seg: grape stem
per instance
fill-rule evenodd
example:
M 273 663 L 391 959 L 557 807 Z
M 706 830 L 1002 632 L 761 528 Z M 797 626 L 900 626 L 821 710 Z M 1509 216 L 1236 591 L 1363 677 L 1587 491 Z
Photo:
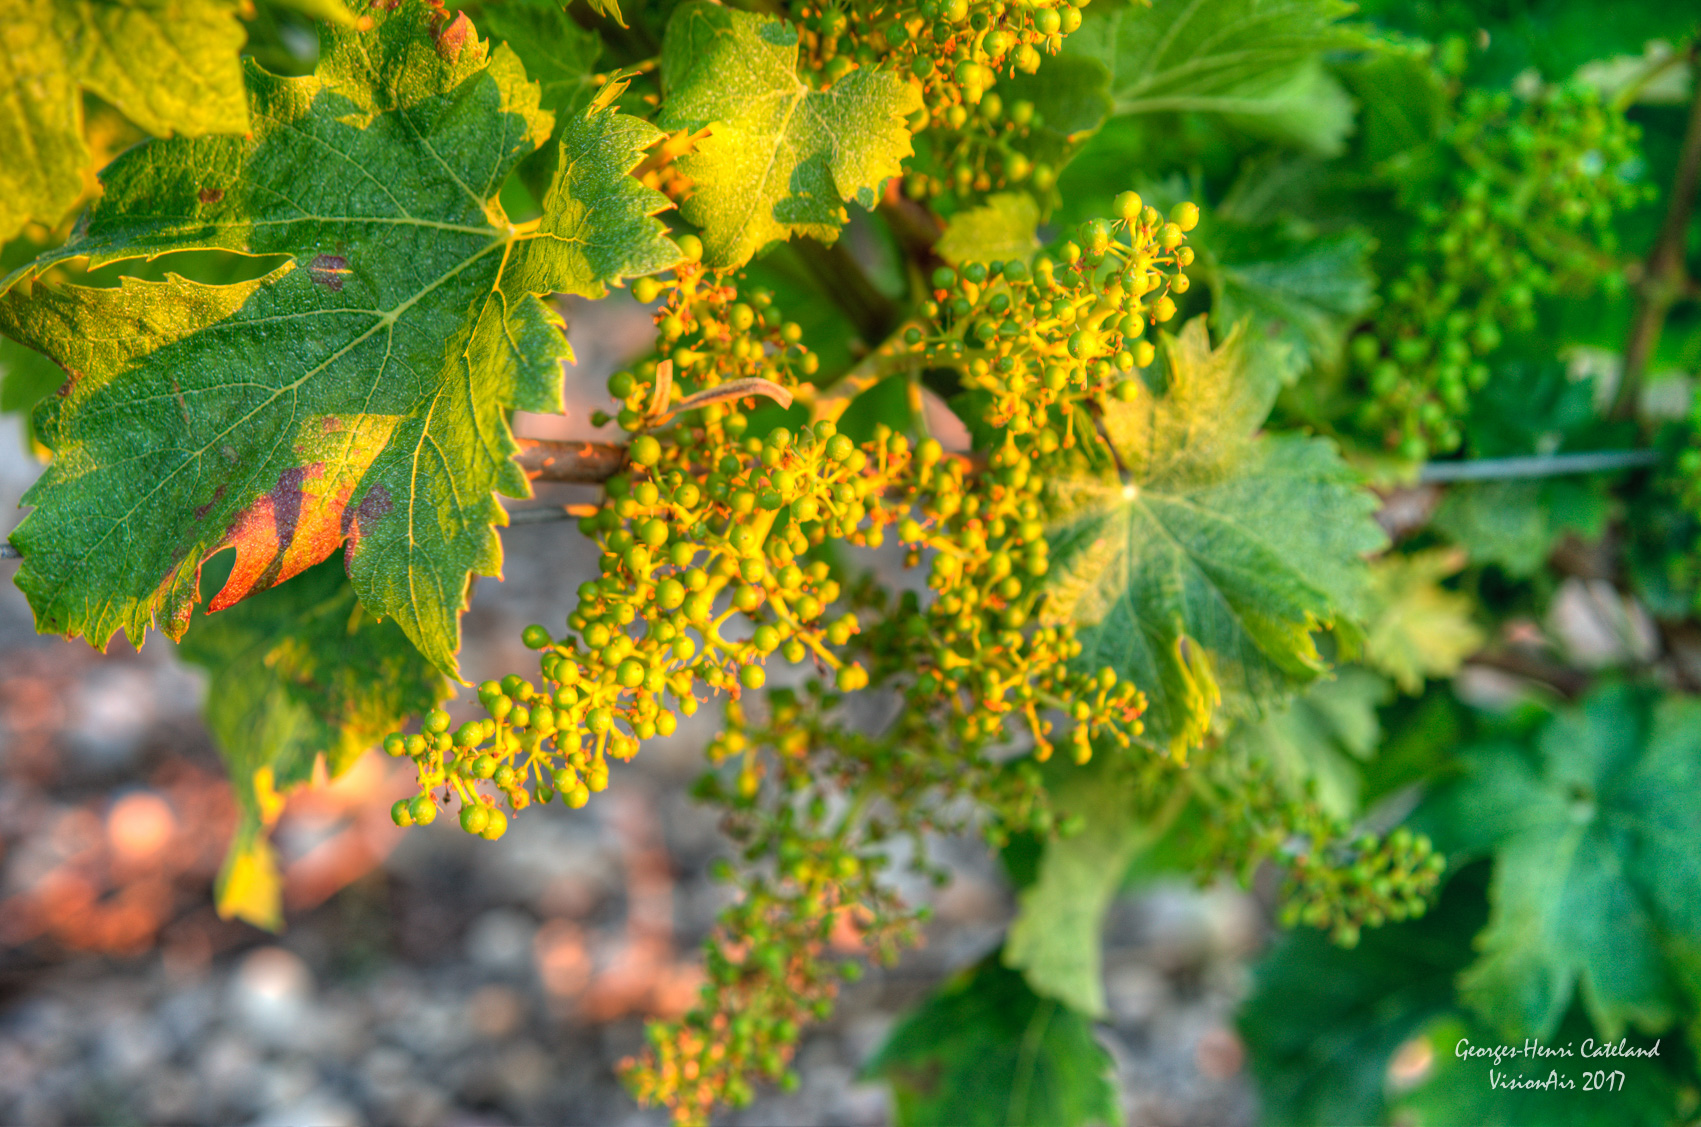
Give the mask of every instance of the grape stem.
M 1701 40 L 1696 41 L 1687 53 L 1696 94 L 1691 101 L 1687 127 L 1663 224 L 1636 287 L 1636 308 L 1624 355 L 1623 371 L 1610 413 L 1615 420 L 1634 417 L 1646 368 L 1653 357 L 1665 320 L 1673 304 L 1690 289 L 1683 262 L 1688 228 L 1697 188 L 1701 183 Z
M 515 459 L 530 480 L 590 484 L 601 484 L 617 473 L 626 461 L 626 446 L 617 444 L 581 441 L 577 442 L 542 440 L 521 438 L 517 440 L 520 449 Z

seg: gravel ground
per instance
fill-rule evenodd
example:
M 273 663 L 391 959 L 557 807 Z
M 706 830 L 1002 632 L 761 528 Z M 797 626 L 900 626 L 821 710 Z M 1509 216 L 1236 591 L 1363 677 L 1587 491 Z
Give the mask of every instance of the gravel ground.
M 616 770 L 610 792 L 583 812 L 524 816 L 497 846 L 440 826 L 403 833 L 388 824 L 387 805 L 406 783 L 376 755 L 332 786 L 292 798 L 276 835 L 286 866 L 289 927 L 278 937 L 214 917 L 209 892 L 234 814 L 199 708 L 205 685 L 156 638 L 137 655 L 120 641 L 104 656 L 79 643 L 35 637 L 9 562 L 0 572 L 0 878 L 0 1122 L 19 1125 L 88 1123 L 433 1124 L 662 1124 L 660 1112 L 638 1110 L 617 1082 L 614 1065 L 639 1048 L 644 1016 L 680 1012 L 700 983 L 695 951 L 724 895 L 705 872 L 722 850 L 712 815 L 686 798 L 711 713 Z M 1105 939 L 1110 1019 L 1099 1032 L 1119 1065 L 1131 1127 L 1237 1127 L 1257 1117 L 1232 1019 L 1266 927 L 1255 900 L 1236 891 L 1161 886 L 1117 903 Z M 834 1018 L 807 1034 L 798 1062 L 802 1085 L 790 1096 L 769 1091 L 727 1124 L 885 1124 L 891 1115 L 886 1089 L 855 1078 L 897 1016 L 949 973 L 993 948 L 1013 910 L 1010 889 L 980 841 L 951 839 L 936 843 L 955 878 L 944 890 L 916 889 L 936 907 L 923 947 L 848 989 Z M 474 679 L 525 667 L 517 635 L 528 621 L 558 622 L 593 562 L 568 524 L 518 526 L 505 534 L 506 582 L 480 582 L 466 622 L 465 667 Z M 648 320 L 635 306 L 606 303 L 591 316 L 575 309 L 577 416 L 521 423 L 536 436 L 584 437 L 593 394 L 618 358 L 643 346 Z M 0 510 L 8 512 L 36 472 L 10 418 L 0 430 Z M 562 487 L 538 499 L 558 504 L 580 498 Z

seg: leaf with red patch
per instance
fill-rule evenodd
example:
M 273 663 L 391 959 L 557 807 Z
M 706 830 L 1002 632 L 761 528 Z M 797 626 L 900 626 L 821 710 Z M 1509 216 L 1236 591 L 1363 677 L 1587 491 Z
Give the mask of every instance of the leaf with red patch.
M 511 50 L 486 46 L 461 14 L 450 19 L 422 0 L 370 8 L 371 30 L 328 29 L 316 74 L 284 79 L 248 65 L 252 136 L 163 139 L 132 149 L 106 170 L 103 197 L 68 243 L 0 282 L 0 330 L 46 353 L 74 376 L 67 393 L 43 406 L 37 421 L 54 463 L 25 500 L 35 510 L 11 536 L 26 558 L 17 576 L 42 628 L 105 643 L 121 628 L 137 643 L 151 625 L 181 637 L 198 595 L 198 572 L 211 553 L 235 549 L 233 577 L 211 604 L 215 611 L 295 575 L 342 548 L 354 588 L 369 611 L 393 619 L 438 667 L 453 674 L 470 575 L 500 575 L 500 495 L 529 494 L 507 419 L 510 409 L 560 411 L 560 365 L 570 354 L 559 319 L 539 298 L 555 291 L 602 297 L 610 284 L 670 267 L 681 258 L 656 216 L 668 202 L 629 175 L 658 131 L 601 103 L 565 123 L 558 173 L 539 223 L 516 229 L 496 200 L 506 176 L 551 133 L 552 121 Z M 45 283 L 51 264 L 83 255 L 94 265 L 192 249 L 284 258 L 260 279 L 213 286 L 173 276 L 103 289 Z

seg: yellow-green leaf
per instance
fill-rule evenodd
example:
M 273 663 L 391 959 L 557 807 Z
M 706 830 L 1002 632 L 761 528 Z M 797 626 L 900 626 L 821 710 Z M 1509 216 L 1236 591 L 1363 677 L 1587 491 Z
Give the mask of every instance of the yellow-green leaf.
M 936 252 L 948 262 L 955 264 L 974 261 L 986 264 L 996 261 L 1030 261 L 1041 247 L 1036 233 L 1039 223 L 1039 207 L 1033 197 L 1023 191 L 991 194 L 983 205 L 959 212 L 951 218 L 945 234 L 935 246 Z
M 1479 650 L 1486 640 L 1484 632 L 1471 618 L 1472 601 L 1468 596 L 1442 588 L 1439 582 L 1460 571 L 1468 560 L 1463 550 L 1440 548 L 1409 554 L 1389 554 L 1372 564 L 1373 593 L 1365 646 L 1365 660 L 1390 676 L 1404 693 L 1420 693 L 1425 679 L 1451 677 L 1467 657 Z
M 83 136 L 82 92 L 89 91 L 115 106 L 139 127 L 155 135 L 241 133 L 249 122 L 238 55 L 245 40 L 235 0 L 168 0 L 162 3 L 139 3 L 132 0 L 0 0 L 0 135 L 0 243 L 12 237 L 30 220 L 54 225 L 83 192 L 83 173 L 92 158 Z
M 768 243 L 801 233 L 831 243 L 847 219 L 845 200 L 872 209 L 885 180 L 898 174 L 912 151 L 906 118 L 922 105 L 917 88 L 888 70 L 872 66 L 858 67 L 824 90 L 812 88 L 798 72 L 798 30 L 775 18 L 692 0 L 673 12 L 664 41 L 661 68 L 666 95 L 659 120 L 664 130 L 710 130 L 676 165 L 694 184 L 681 212 L 703 230 L 704 262 L 721 267 L 740 265 Z

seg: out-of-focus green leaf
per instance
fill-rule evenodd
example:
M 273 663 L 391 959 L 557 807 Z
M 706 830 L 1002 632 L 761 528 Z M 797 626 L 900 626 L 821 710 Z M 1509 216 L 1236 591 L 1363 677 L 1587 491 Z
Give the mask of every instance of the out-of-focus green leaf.
M 1030 261 L 1041 246 L 1036 235 L 1039 221 L 1039 208 L 1033 197 L 1024 192 L 1004 192 L 989 196 L 983 205 L 959 212 L 951 218 L 945 234 L 935 246 L 936 252 L 949 263 L 958 264 L 971 261 L 987 264 L 996 261 Z
M 1355 103 L 1339 80 L 1325 69 L 1319 60 L 1311 59 L 1285 80 L 1265 93 L 1259 110 L 1254 113 L 1225 113 L 1225 122 L 1249 134 L 1281 143 L 1321 157 L 1336 157 L 1346 149 L 1347 139 L 1354 127 Z
M 295 10 L 305 15 L 331 23 L 352 27 L 357 24 L 358 19 L 341 0 L 270 0 L 278 6 Z
M 1369 166 L 1376 167 L 1398 155 L 1416 150 L 1440 137 L 1450 112 L 1450 101 L 1438 71 L 1422 53 L 1388 51 L 1339 67 L 1338 72 L 1358 104 L 1357 152 Z
M 485 8 L 482 25 L 493 37 L 503 39 L 524 64 L 528 76 L 542 88 L 541 106 L 559 115 L 582 110 L 596 90 L 590 79 L 595 70 L 601 43 L 596 33 L 579 26 L 557 0 L 502 0 Z
M 1119 776 L 1105 756 L 1098 756 L 1085 767 L 1061 768 L 1062 778 L 1049 788 L 1053 811 L 1061 818 L 1081 819 L 1080 832 L 1046 841 L 1033 882 L 1019 892 L 1017 917 L 1010 926 L 1004 950 L 1005 965 L 1022 971 L 1032 989 L 1090 1017 L 1103 1017 L 1106 1011 L 1103 983 L 1101 939 L 1104 915 L 1135 855 L 1165 832 L 1189 793 L 1184 786 L 1173 787 L 1173 800 L 1160 811 L 1142 810 L 1142 793 Z
M 1330 815 L 1349 821 L 1359 810 L 1360 781 L 1358 764 L 1374 755 L 1382 735 L 1376 709 L 1390 698 L 1389 686 L 1383 678 L 1363 667 L 1349 667 L 1339 670 L 1335 677 L 1313 683 L 1284 709 L 1272 712 L 1261 721 L 1238 724 L 1226 738 L 1230 752 L 1267 763 L 1288 794 L 1296 799 L 1311 797 Z
M 1468 596 L 1442 588 L 1439 582 L 1459 572 L 1468 560 L 1461 549 L 1435 549 L 1409 554 L 1391 553 L 1372 563 L 1373 605 L 1366 636 L 1365 657 L 1370 664 L 1392 677 L 1401 690 L 1411 695 L 1421 691 L 1425 679 L 1451 677 L 1466 657 L 1480 649 L 1487 637 L 1472 619 L 1473 602 Z
M 1111 1058 L 1094 1038 L 1090 1021 L 1058 1001 L 1033 993 L 1021 974 L 1004 966 L 997 951 L 956 975 L 901 1021 L 863 1071 L 866 1077 L 888 1081 L 894 1093 L 897 1127 L 1007 1127 L 1013 1123 L 1038 1127 L 1086 1127 L 1090 1124 L 1119 1125 L 1121 1117 Z
M 1683 43 L 1701 31 L 1701 17 L 1692 6 L 1660 0 L 1621 0 L 1607 10 L 1593 0 L 1522 0 L 1490 4 L 1460 0 L 1414 3 L 1409 0 L 1369 0 L 1361 5 L 1364 15 L 1392 28 L 1436 41 L 1453 36 L 1469 46 L 1467 76 L 1474 85 L 1503 86 L 1531 67 L 1546 81 L 1563 81 L 1589 61 L 1642 52 L 1649 40 Z
M 1088 8 L 1081 28 L 1065 40 L 1065 51 L 1101 61 L 1111 75 L 1110 92 L 1116 114 L 1194 111 L 1255 116 L 1291 114 L 1294 77 L 1329 51 L 1366 48 L 1374 42 L 1360 29 L 1341 22 L 1355 9 L 1341 0 L 1154 0 L 1150 5 L 1112 1 Z
M 1504 742 L 1483 745 L 1464 757 L 1469 774 L 1434 801 L 1439 844 L 1463 852 L 1491 852 L 1495 859 L 1491 919 L 1479 942 L 1480 956 L 1461 978 L 1461 996 L 1506 1037 L 1550 1037 L 1576 998 L 1604 1037 L 1616 1040 L 1630 1026 L 1656 1033 L 1701 1003 L 1701 855 L 1694 845 L 1701 837 L 1701 701 L 1628 686 L 1609 686 L 1547 722 L 1530 747 Z
M 1250 319 L 1252 335 L 1277 355 L 1290 382 L 1314 367 L 1332 367 L 1338 362 L 1346 333 L 1374 302 L 1376 279 L 1370 267 L 1371 240 L 1359 230 L 1322 234 L 1285 221 L 1251 225 L 1230 218 L 1212 223 L 1208 235 L 1200 236 L 1202 277 L 1212 289 L 1214 326 L 1222 333 L 1244 318 Z
M 448 692 L 445 678 L 417 651 L 395 621 L 380 621 L 361 607 L 339 559 L 331 559 L 226 610 L 196 616 L 180 647 L 182 657 L 208 672 L 207 721 L 225 759 L 242 817 L 218 886 L 220 913 L 274 929 L 281 919 L 266 827 L 275 819 L 282 794 L 308 781 L 320 756 L 332 778 L 409 717 L 429 709 Z
M 1469 553 L 1472 564 L 1495 564 L 1517 579 L 1533 575 L 1542 567 L 1558 540 L 1570 531 L 1592 540 L 1602 534 L 1610 508 L 1606 497 L 1588 481 L 1555 479 L 1546 481 L 1468 482 L 1451 485 L 1431 521 L 1433 527 Z

